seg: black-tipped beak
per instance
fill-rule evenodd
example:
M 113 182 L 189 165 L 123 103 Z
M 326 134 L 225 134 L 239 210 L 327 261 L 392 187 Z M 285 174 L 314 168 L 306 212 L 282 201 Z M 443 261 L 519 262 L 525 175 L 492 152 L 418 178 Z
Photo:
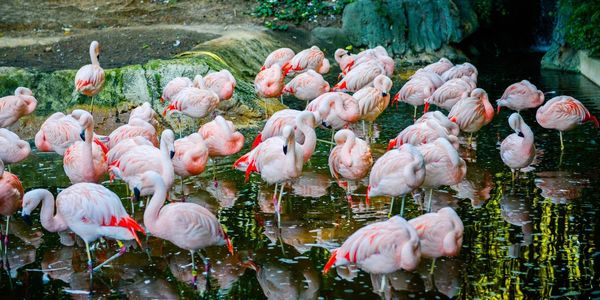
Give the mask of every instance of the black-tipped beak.
M 170 151 L 170 157 L 172 160 L 175 155 L 175 151 Z
M 348 55 L 352 54 L 348 51 L 345 53 Z
M 288 148 L 287 145 L 284 145 L 283 148 L 283 152 L 285 156 L 287 153 Z
M 389 94 L 385 91 L 383 91 L 382 94 L 383 97 L 385 97 Z
M 322 121 L 322 126 L 328 128 L 329 127 L 327 123 L 324 121 Z
M 135 201 L 139 201 L 140 197 L 140 193 L 141 194 L 139 189 L 136 187 L 133 189 L 134 193 L 134 199 Z
M 83 140 L 85 140 L 85 130 L 83 130 L 80 134 L 80 138 Z
M 29 226 L 32 226 L 32 222 L 30 216 L 31 215 L 23 214 L 21 217 L 25 223 Z
M 524 138 L 524 134 L 522 132 L 518 132 L 518 136 Z
M 100 54 L 98 54 L 97 57 L 98 60 L 100 60 Z

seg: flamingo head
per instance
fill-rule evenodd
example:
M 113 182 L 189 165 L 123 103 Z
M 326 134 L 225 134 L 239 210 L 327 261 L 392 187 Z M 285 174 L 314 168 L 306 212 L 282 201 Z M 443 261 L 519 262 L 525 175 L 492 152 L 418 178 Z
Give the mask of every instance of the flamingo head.
M 167 113 L 169 113 L 174 110 L 176 110 L 176 107 L 174 102 L 173 102 L 169 104 L 165 109 L 162 114 L 163 116 L 163 117 L 167 115 Z
M 386 150 L 387 151 L 389 151 L 397 146 L 397 139 L 391 139 L 388 144 L 388 146 Z
M 397 93 L 394 97 L 392 103 L 392 104 L 396 103 L 396 104 L 399 102 L 400 98 L 400 93 Z
M 52 197 L 52 194 L 46 190 L 42 189 L 36 189 L 28 192 L 24 195 L 22 203 L 22 207 L 21 216 L 25 223 L 31 226 L 32 222 L 30 216 L 32 211 L 36 209 L 44 198 L 48 196 Z

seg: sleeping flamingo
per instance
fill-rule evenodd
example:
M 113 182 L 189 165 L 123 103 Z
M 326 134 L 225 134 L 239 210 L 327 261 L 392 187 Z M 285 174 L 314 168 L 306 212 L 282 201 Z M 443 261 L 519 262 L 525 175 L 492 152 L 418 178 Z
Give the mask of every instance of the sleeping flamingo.
M 434 119 L 429 119 L 409 126 L 400 132 L 397 137 L 389 141 L 387 150 L 395 148 L 404 144 L 411 144 L 415 146 L 432 142 L 439 138 L 443 138 L 449 141 L 455 149 L 459 149 L 459 141 L 457 137 L 451 133 Z
M 35 144 L 37 149 L 41 152 L 55 152 L 62 156 L 68 147 L 69 147 L 74 143 L 81 140 L 80 135 L 82 128 L 78 121 L 70 115 L 66 115 L 61 112 L 56 112 L 47 119 L 45 120 L 40 129 L 35 136 Z
M 428 78 L 419 76 L 412 79 L 405 83 L 400 90 L 394 97 L 393 102 L 404 102 L 413 106 L 414 106 L 414 110 L 413 119 L 416 119 L 416 112 L 418 106 L 424 105 L 426 99 L 430 97 L 434 92 L 436 88 L 435 84 Z
M 147 207 L 144 212 L 144 224 L 146 229 L 154 236 L 168 241 L 181 248 L 189 251 L 192 258 L 193 278 L 193 285 L 196 286 L 196 269 L 194 256 L 197 250 L 204 262 L 207 276 L 207 282 L 210 275 L 209 262 L 199 251 L 209 246 L 220 245 L 227 245 L 229 251 L 233 256 L 233 247 L 229 238 L 226 232 L 217 219 L 209 210 L 195 203 L 172 203 L 165 205 L 167 193 L 167 188 L 164 183 L 161 175 L 152 171 L 143 173 L 141 176 L 136 177 L 133 183 L 134 191 L 139 194 L 142 187 L 148 187 L 153 191 L 153 195 Z
M 360 117 L 360 114 L 358 102 L 353 96 L 340 92 L 329 92 L 320 96 L 309 103 L 306 109 L 308 111 L 319 113 L 322 121 L 322 125 L 329 127 L 335 130 L 346 127 L 350 124 L 358 121 Z
M 363 271 L 373 274 L 384 274 L 383 278 L 385 283 L 385 274 L 394 272 L 400 269 L 411 271 L 416 269 L 420 261 L 421 253 L 419 239 L 418 235 L 414 228 L 403 218 L 399 216 L 395 216 L 387 220 L 371 224 L 361 228 L 350 236 L 346 240 L 339 248 L 332 250 L 330 258 L 323 269 L 323 273 L 327 274 L 331 267 L 356 264 Z
M 0 215 L 6 216 L 6 230 L 3 243 L 4 243 L 4 256 L 7 252 L 9 239 L 8 240 L 10 218 L 20 207 L 22 203 L 23 193 L 23 188 L 20 180 L 13 174 L 4 170 L 4 162 L 0 159 Z M 0 240 L 2 240 L 2 233 L 0 229 Z
M 0 128 L 0 158 L 4 163 L 9 164 L 20 162 L 28 157 L 31 151 L 30 146 L 28 142 L 20 139 L 19 136 L 5 128 Z
M 472 90 L 476 88 L 476 83 L 468 77 L 464 76 L 461 78 L 457 78 L 451 79 L 435 90 L 431 96 L 425 100 L 425 106 L 424 110 L 426 113 L 429 109 L 430 104 L 432 104 L 449 111 L 458 101 L 469 96 Z
M 335 141 L 337 145 L 331 150 L 328 161 L 330 171 L 331 175 L 339 181 L 341 178 L 351 180 L 358 180 L 364 178 L 368 173 L 373 163 L 373 160 L 369 146 L 364 140 L 357 138 L 351 130 L 346 129 L 342 129 L 335 134 Z M 351 201 L 351 197 L 347 189 L 347 197 L 348 201 Z M 347 182 L 345 187 L 349 188 L 349 184 Z
M 325 58 L 325 54 L 316 46 L 312 46 L 311 48 L 305 49 L 295 55 L 289 62 L 285 63 L 282 67 L 283 75 L 285 76 L 290 73 L 293 74 L 297 74 L 305 72 L 311 69 L 321 74 L 329 73 L 330 65 L 329 60 Z
M 276 64 L 280 66 L 280 67 L 285 65 L 287 63 L 295 56 L 295 52 L 289 48 L 279 48 L 269 54 L 265 60 L 261 68 L 261 71 L 267 69 Z
M 561 146 L 561 152 L 564 148 L 562 132 L 572 130 L 580 124 L 588 121 L 592 121 L 597 129 L 599 125 L 597 118 L 591 114 L 581 102 L 570 96 L 557 96 L 546 102 L 543 106 L 539 107 L 536 113 L 536 120 L 541 126 L 547 129 L 555 129 L 559 131 Z
M 444 80 L 437 73 L 424 70 L 423 68 L 417 70 L 414 74 L 409 77 L 409 79 L 424 79 L 432 82 L 432 83 L 436 89 L 440 87 L 444 84 Z
M 339 91 L 341 92 L 346 91 L 351 92 L 355 92 L 366 86 L 370 86 L 375 78 L 380 75 L 386 75 L 385 69 L 379 62 L 375 61 L 371 61 L 366 63 L 361 64 L 355 67 L 347 73 L 343 79 L 330 89 L 333 91 Z
M 214 120 L 205 124 L 199 128 L 198 132 L 202 137 L 208 149 L 208 154 L 212 161 L 213 165 L 213 180 L 216 185 L 215 175 L 217 158 L 229 156 L 238 153 L 244 145 L 245 137 L 238 130 L 237 132 L 233 122 L 226 120 L 221 116 L 217 116 Z
M 384 69 L 386 76 L 391 77 L 395 67 L 395 62 L 388 54 L 386 49 L 381 46 L 377 46 L 377 47 L 365 50 L 355 55 L 352 55 L 343 49 L 336 49 L 335 56 L 336 60 L 340 66 L 342 72 L 341 75 L 345 75 L 354 68 L 364 63 L 373 62 L 379 63 Z
M 314 99 L 330 90 L 330 87 L 328 82 L 324 80 L 322 75 L 313 70 L 307 70 L 309 71 L 300 74 L 294 77 L 290 82 L 285 85 L 282 92 L 286 95 L 292 95 L 301 100 L 305 100 L 307 102 Z
M 7 96 L 0 98 L 0 128 L 9 127 L 18 121 L 22 116 L 31 114 L 37 106 L 37 100 L 34 98 L 30 89 L 23 87 L 18 87 L 15 91 L 14 96 Z
M 429 72 L 433 72 L 441 76 L 443 73 L 453 67 L 454 65 L 451 61 L 444 57 L 441 57 L 437 62 L 433 63 L 430 64 L 423 68 L 424 70 Z
M 284 82 L 285 76 L 279 64 L 274 64 L 270 67 L 260 71 L 255 77 L 254 86 L 256 94 L 260 97 L 271 98 L 281 97 L 284 86 Z M 266 101 L 265 103 L 265 114 L 269 115 L 267 111 Z M 279 100 L 283 101 L 282 99 Z
M 156 130 L 151 124 L 144 120 L 137 118 L 132 119 L 126 124 L 120 126 L 111 132 L 111 133 L 108 137 L 108 148 L 111 149 L 115 146 L 120 142 L 124 140 L 132 138 L 137 136 L 141 136 L 145 138 L 149 141 L 155 146 L 158 146 L 158 139 L 157 135 Z
M 415 121 L 415 125 L 422 122 L 426 122 L 429 120 L 434 120 L 441 126 L 445 128 L 448 134 L 456 136 L 460 135 L 460 129 L 458 125 L 450 120 L 445 114 L 439 111 L 433 111 L 425 113 Z
M 209 73 L 203 77 L 199 75 L 196 76 L 194 80 L 194 86 L 202 89 L 206 89 L 210 90 L 214 92 L 218 95 L 220 101 L 228 100 L 232 97 L 237 83 L 236 80 L 231 73 L 227 70 L 224 69 L 218 72 Z
M 460 218 L 454 210 L 449 207 L 445 207 L 436 212 L 431 212 L 409 220 L 408 223 L 414 227 L 419 237 L 420 243 L 420 248 L 422 257 L 432 258 L 436 258 L 444 256 L 449 257 L 458 256 L 462 245 L 464 227 Z
M 409 144 L 404 144 L 398 148 L 387 152 L 376 161 L 371 170 L 367 192 L 366 200 L 368 204 L 370 197 L 385 195 L 392 197 L 389 216 L 391 215 L 394 201 L 394 197 L 403 195 L 401 210 L 401 215 L 403 214 L 405 198 L 406 194 L 411 192 L 423 184 L 425 177 L 425 162 L 423 156 L 416 147 Z
M 185 88 L 194 86 L 192 80 L 186 77 L 175 77 L 167 83 L 163 90 L 160 100 L 161 103 L 166 103 L 164 102 L 170 103 L 175 95 L 176 95 Z
M 477 82 L 478 71 L 477 71 L 476 67 L 469 63 L 464 62 L 466 63 L 455 65 L 443 73 L 441 76 L 444 82 L 454 78 L 460 78 L 464 76 L 470 77 L 474 82 Z
M 193 87 L 185 87 L 181 91 L 171 98 L 171 102 L 163 112 L 163 116 L 174 111 L 188 116 L 194 118 L 203 118 L 209 116 L 216 108 L 219 103 L 219 98 L 217 94 L 212 91 Z
M 41 201 L 42 207 L 41 220 L 45 227 L 54 232 L 60 232 L 69 229 L 79 236 L 84 242 L 86 246 L 88 269 L 90 273 L 90 288 L 94 272 L 124 254 L 128 248 L 119 241 L 124 240 L 136 240 L 138 244 L 141 244 L 136 232 L 146 233 L 136 221 L 127 214 L 119 197 L 114 193 L 101 185 L 93 183 L 77 183 L 60 192 L 55 199 L 49 191 L 44 189 L 36 189 L 28 192 L 25 197 L 30 206 L 22 212 L 25 218 L 29 218 L 29 214 Z M 90 250 L 90 244 L 101 237 L 116 239 L 121 249 L 114 255 L 97 266 L 93 268 Z
M 505 90 L 501 98 L 497 100 L 497 109 L 499 113 L 501 107 L 504 106 L 510 109 L 515 110 L 519 113 L 522 110 L 530 108 L 535 108 L 544 103 L 544 93 L 536 88 L 537 87 L 526 80 L 521 80 L 523 81 L 511 85 Z
M 153 109 L 149 102 L 144 102 L 143 104 L 133 109 L 130 113 L 128 122 L 130 122 L 135 119 L 140 119 L 151 124 L 151 125 L 156 127 L 159 124 L 156 120 L 156 113 Z
M 491 122 L 494 116 L 494 109 L 490 103 L 486 91 L 480 88 L 476 88 L 471 93 L 470 97 L 464 98 L 457 102 L 452 108 L 448 115 L 449 119 L 459 125 L 461 131 L 470 133 L 468 144 L 471 145 L 472 135 L 473 133 L 478 131 L 485 125 Z
M 106 146 L 93 137 L 93 133 L 94 123 L 92 115 L 88 112 L 83 110 L 74 110 L 71 115 L 78 121 L 83 130 L 81 136 L 84 141 L 79 141 L 74 143 L 65 150 L 63 161 L 64 171 L 72 183 L 91 182 L 98 182 L 102 176 L 106 173 L 108 167 L 106 154 L 108 150 Z
M 155 145 L 143 136 L 135 136 L 135 137 L 123 140 L 109 150 L 107 154 L 107 160 L 109 165 L 110 165 L 119 160 L 122 155 L 138 146 L 144 145 L 153 146 Z
M 352 95 L 358 102 L 361 119 L 363 123 L 363 136 L 365 132 L 364 124 L 365 120 L 369 122 L 369 143 L 371 138 L 373 123 L 378 117 L 388 106 L 390 101 L 390 97 L 389 93 L 393 84 L 391 79 L 384 75 L 378 75 L 373 82 L 373 87 L 368 86 L 361 89 Z
M 105 74 L 99 63 L 100 49 L 100 44 L 96 41 L 92 41 L 90 45 L 89 51 L 91 62 L 91 64 L 85 65 L 78 70 L 75 76 L 75 88 L 77 92 L 92 98 L 91 105 L 91 110 L 93 113 L 93 107 L 94 97 L 102 90 L 105 79 Z
M 513 113 L 509 118 L 509 126 L 516 132 L 506 137 L 502 142 L 500 148 L 500 155 L 502 160 L 511 170 L 514 180 L 514 171 L 519 170 L 528 166 L 529 166 L 535 157 L 534 135 L 530 127 L 526 124 L 518 113 Z
M 204 172 L 208 159 L 209 152 L 202 136 L 198 133 L 192 133 L 191 135 L 175 140 L 174 145 L 175 154 L 172 159 L 173 168 L 175 174 L 181 177 L 181 192 L 183 196 L 183 199 L 185 199 L 183 184 L 184 177 L 196 176 Z

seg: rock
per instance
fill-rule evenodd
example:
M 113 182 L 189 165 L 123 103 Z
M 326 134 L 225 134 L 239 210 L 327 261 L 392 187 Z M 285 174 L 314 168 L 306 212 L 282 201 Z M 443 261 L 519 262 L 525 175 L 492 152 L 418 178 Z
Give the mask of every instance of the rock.
M 557 10 L 558 13 L 555 26 L 552 37 L 552 42 L 548 50 L 542 58 L 541 64 L 542 68 L 568 71 L 579 72 L 579 57 L 576 50 L 568 46 L 565 40 L 566 26 L 568 20 L 572 12 L 573 7 L 559 1 L 559 7 Z
M 334 53 L 336 49 L 345 46 L 350 45 L 350 42 L 344 32 L 341 28 L 329 27 L 317 27 L 312 30 L 311 35 L 312 33 L 310 44 L 319 46 L 321 49 L 325 50 L 330 53 Z

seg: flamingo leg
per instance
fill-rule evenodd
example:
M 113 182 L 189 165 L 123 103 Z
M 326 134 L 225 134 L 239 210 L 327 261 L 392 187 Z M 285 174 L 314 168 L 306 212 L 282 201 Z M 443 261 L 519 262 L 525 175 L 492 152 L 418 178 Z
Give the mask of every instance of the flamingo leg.
M 562 131 L 559 131 L 560 143 L 561 147 L 561 151 L 565 150 L 564 149 L 564 147 L 563 140 Z
M 195 262 L 195 254 L 193 250 L 190 250 L 190 252 L 192 263 L 192 276 L 193 276 L 192 280 L 192 284 L 194 288 L 195 289 L 196 289 L 197 273 Z
M 380 289 L 380 293 L 383 293 L 385 290 L 386 279 L 386 275 L 384 274 L 383 273 L 382 278 Z
M 215 188 L 218 187 L 218 183 L 216 179 L 216 169 L 218 165 L 217 162 L 216 158 L 212 158 L 212 162 L 213 166 L 212 168 L 213 178 L 213 184 Z
M 8 235 L 9 228 L 10 216 L 7 216 L 6 219 L 6 227 L 4 239 L 4 244 L 5 250 L 4 248 L 5 254 L 6 255 L 7 255 L 8 249 L 9 238 Z
M 281 104 L 284 104 L 283 98 L 283 94 L 281 95 L 280 96 L 280 100 Z
M 400 216 L 403 217 L 403 214 L 405 205 L 405 201 L 406 195 L 403 195 L 401 205 Z
M 428 207 L 428 212 L 431 212 L 432 199 L 432 195 L 433 189 L 430 189 L 429 192 Z
M 371 144 L 372 142 L 376 142 L 374 140 L 374 124 L 371 120 L 369 123 L 368 132 L 368 143 Z
M 416 121 L 417 110 L 417 106 L 414 106 L 413 123 L 415 121 Z
M 363 136 L 366 137 L 367 135 L 365 127 L 365 122 L 366 121 L 362 120 L 362 128 Z
M 84 241 L 86 246 L 86 251 L 88 260 L 87 263 L 88 270 L 90 274 L 89 273 L 90 285 L 90 292 L 92 289 L 93 271 L 92 259 L 91 256 L 89 244 L 87 241 Z
M 117 240 L 117 244 L 118 244 L 120 248 L 118 252 L 103 262 L 97 266 L 93 268 L 93 270 L 94 272 L 99 270 L 104 266 L 108 264 L 114 260 L 121 256 L 125 253 L 127 249 L 126 247 L 121 241 Z
M 434 274 L 433 273 L 435 266 L 436 258 L 433 258 L 433 259 L 430 270 L 430 274 Z
M 335 131 L 332 127 L 331 132 L 333 133 L 331 134 L 330 147 L 330 152 L 333 147 L 334 144 L 335 146 L 334 139 Z
M 94 108 L 94 102 L 95 96 L 92 96 L 91 99 L 91 107 L 90 114 L 93 114 Z
M 280 227 L 281 221 L 281 217 L 280 212 L 282 197 L 284 185 L 282 182 L 278 199 L 278 205 L 276 209 L 277 209 L 277 221 L 278 227 Z
M 395 197 L 391 197 L 391 202 L 388 215 L 388 218 L 391 218 L 392 214 L 393 208 Z
M 211 267 L 209 258 L 205 257 L 202 253 L 202 251 L 198 251 L 198 252 L 200 256 L 203 261 L 206 275 L 206 291 L 209 291 L 210 289 L 210 277 Z
M 352 199 L 351 194 L 350 192 L 349 183 L 347 180 L 346 185 L 346 196 L 347 200 L 351 205 Z

